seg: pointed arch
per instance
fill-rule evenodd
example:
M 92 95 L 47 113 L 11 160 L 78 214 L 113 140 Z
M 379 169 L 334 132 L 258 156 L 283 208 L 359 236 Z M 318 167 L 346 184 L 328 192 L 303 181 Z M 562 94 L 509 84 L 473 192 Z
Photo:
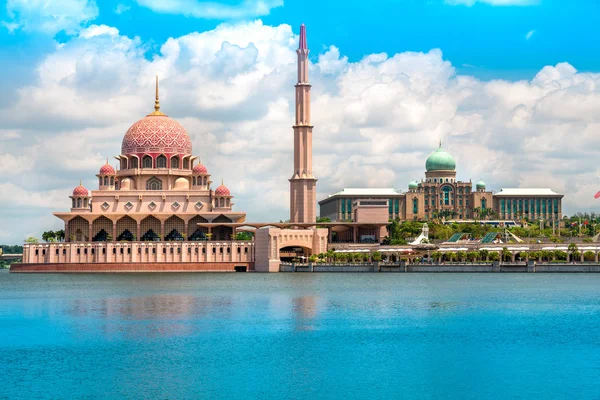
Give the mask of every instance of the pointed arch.
M 156 168 L 167 168 L 167 159 L 165 155 L 162 154 L 158 156 L 156 160 Z
M 135 235 L 137 235 L 137 223 L 134 219 L 129 216 L 124 216 L 117 221 L 116 227 L 117 241 L 123 241 L 123 240 L 127 241 L 138 240 L 137 236 L 134 240 Z
M 69 227 L 69 232 L 72 232 L 72 235 L 75 235 L 75 241 L 82 241 L 86 240 L 89 233 L 89 222 L 80 216 L 77 216 L 69 221 L 68 225 Z M 77 233 L 78 231 L 82 233 L 79 236 Z
M 142 159 L 142 168 L 153 168 L 153 161 L 151 156 L 149 155 L 144 155 Z
M 161 223 L 156 217 L 152 216 L 148 216 L 141 221 L 140 226 L 140 230 L 141 236 L 140 240 L 151 241 L 156 240 L 160 238 L 161 230 Z
M 201 223 L 208 223 L 207 219 L 199 215 L 195 215 L 188 223 L 188 240 L 204 240 L 205 236 L 208 232 L 208 228 L 204 227 L 199 227 L 198 224 Z
M 113 228 L 113 222 L 105 216 L 101 216 L 92 222 L 92 240 L 97 241 L 103 241 L 107 240 L 107 236 L 112 236 Z M 103 229 L 106 234 L 107 235 L 101 238 L 99 234 Z
M 162 190 L 162 181 L 159 179 L 155 177 L 153 177 L 149 179 L 146 184 L 146 190 Z
M 180 167 L 180 161 L 178 156 L 172 156 L 170 162 L 170 168 L 175 169 L 179 169 Z
M 185 232 L 185 224 L 183 220 L 174 214 L 173 216 L 169 217 L 165 222 L 165 240 L 183 240 L 183 235 Z

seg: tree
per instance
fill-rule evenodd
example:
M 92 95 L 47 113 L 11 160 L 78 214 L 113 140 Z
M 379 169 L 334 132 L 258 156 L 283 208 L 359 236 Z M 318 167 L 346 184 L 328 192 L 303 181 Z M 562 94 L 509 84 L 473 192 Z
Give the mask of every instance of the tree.
M 489 259 L 492 261 L 498 261 L 500 258 L 500 254 L 497 252 L 493 252 L 489 253 Z
M 313 254 L 309 256 L 309 262 L 313 263 L 317 261 L 317 255 Z
M 512 253 L 505 247 L 503 247 L 501 252 L 502 254 L 502 261 L 510 261 L 511 259 Z
M 373 261 L 378 262 L 380 262 L 382 259 L 382 254 L 380 252 L 376 251 L 372 253 L 372 257 Z
M 25 239 L 25 243 L 31 244 L 35 244 L 39 243 L 39 239 L 35 237 L 31 236 L 30 236 Z
M 595 260 L 595 256 L 594 252 L 590 251 L 585 251 L 583 255 L 584 255 L 584 260 L 587 261 L 593 261 Z
M 55 232 L 50 230 L 51 231 L 44 231 L 42 234 L 42 240 L 46 242 L 50 242 L 54 241 L 56 237 Z
M 482 250 L 479 250 L 479 255 L 482 261 L 483 261 L 487 260 L 489 255 L 489 251 L 484 249 L 480 249 Z
M 245 241 L 251 241 L 253 238 L 253 234 L 250 232 L 246 231 L 242 231 L 237 233 L 235 238 L 236 240 Z
M 464 262 L 466 258 L 466 252 L 462 251 L 458 251 L 457 254 L 457 261 L 459 261 Z
M 65 238 L 65 232 L 62 228 L 61 230 L 55 231 L 55 235 L 57 240 L 63 242 L 64 242 Z

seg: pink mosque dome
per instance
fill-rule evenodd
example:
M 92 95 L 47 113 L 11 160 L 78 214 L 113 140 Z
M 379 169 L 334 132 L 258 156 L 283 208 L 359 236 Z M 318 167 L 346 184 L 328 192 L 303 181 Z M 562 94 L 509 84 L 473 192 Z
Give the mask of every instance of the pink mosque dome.
M 89 195 L 89 191 L 80 183 L 80 185 L 76 187 L 73 191 L 73 196 L 87 196 Z
M 158 92 L 158 78 L 157 76 L 156 87 L 155 111 L 135 123 L 129 128 L 124 137 L 122 143 L 122 154 L 158 153 L 173 154 L 192 154 L 192 143 L 185 129 L 176 121 L 170 118 L 160 111 L 159 97 Z
M 208 174 L 207 168 L 202 164 L 198 164 L 194 166 L 193 171 L 194 174 Z
M 230 190 L 222 183 L 215 191 L 215 195 L 218 196 L 230 196 Z
M 116 173 L 115 169 L 107 162 L 105 165 L 100 168 L 99 174 L 102 175 L 115 175 Z
M 185 129 L 176 121 L 161 113 L 163 115 L 155 115 L 153 113 L 136 122 L 129 128 L 124 137 L 122 143 L 122 154 L 149 153 L 182 154 L 192 154 L 192 143 Z

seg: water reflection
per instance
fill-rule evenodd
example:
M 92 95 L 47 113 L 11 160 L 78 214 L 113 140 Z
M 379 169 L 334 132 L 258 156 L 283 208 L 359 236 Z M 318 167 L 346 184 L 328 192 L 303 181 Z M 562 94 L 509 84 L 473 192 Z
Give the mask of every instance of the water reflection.
M 206 318 L 232 319 L 233 299 L 229 296 L 199 297 L 186 294 L 158 294 L 154 295 L 131 297 L 116 297 L 101 299 L 74 299 L 69 302 L 64 312 L 71 322 L 76 325 L 75 333 L 80 337 L 84 337 L 91 333 L 102 332 L 107 339 L 117 339 L 123 337 L 131 339 L 148 339 L 167 336 L 184 336 L 200 333 L 204 328 L 201 322 Z
M 318 299 L 316 296 L 308 295 L 306 296 L 293 297 L 292 302 L 292 309 L 295 322 L 295 330 L 315 330 L 314 321 L 318 314 Z

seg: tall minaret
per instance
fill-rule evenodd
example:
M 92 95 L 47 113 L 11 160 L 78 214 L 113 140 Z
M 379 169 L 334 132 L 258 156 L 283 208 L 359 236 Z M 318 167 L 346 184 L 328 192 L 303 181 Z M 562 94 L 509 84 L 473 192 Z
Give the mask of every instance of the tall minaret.
M 310 92 L 311 86 L 308 82 L 308 57 L 309 51 L 307 47 L 306 29 L 303 23 L 300 28 L 300 34 L 299 47 L 297 51 L 298 59 L 298 81 L 295 87 L 296 118 L 294 128 L 294 172 L 290 182 L 290 221 L 300 223 L 316 223 L 316 180 L 312 174 L 312 126 L 310 120 Z

